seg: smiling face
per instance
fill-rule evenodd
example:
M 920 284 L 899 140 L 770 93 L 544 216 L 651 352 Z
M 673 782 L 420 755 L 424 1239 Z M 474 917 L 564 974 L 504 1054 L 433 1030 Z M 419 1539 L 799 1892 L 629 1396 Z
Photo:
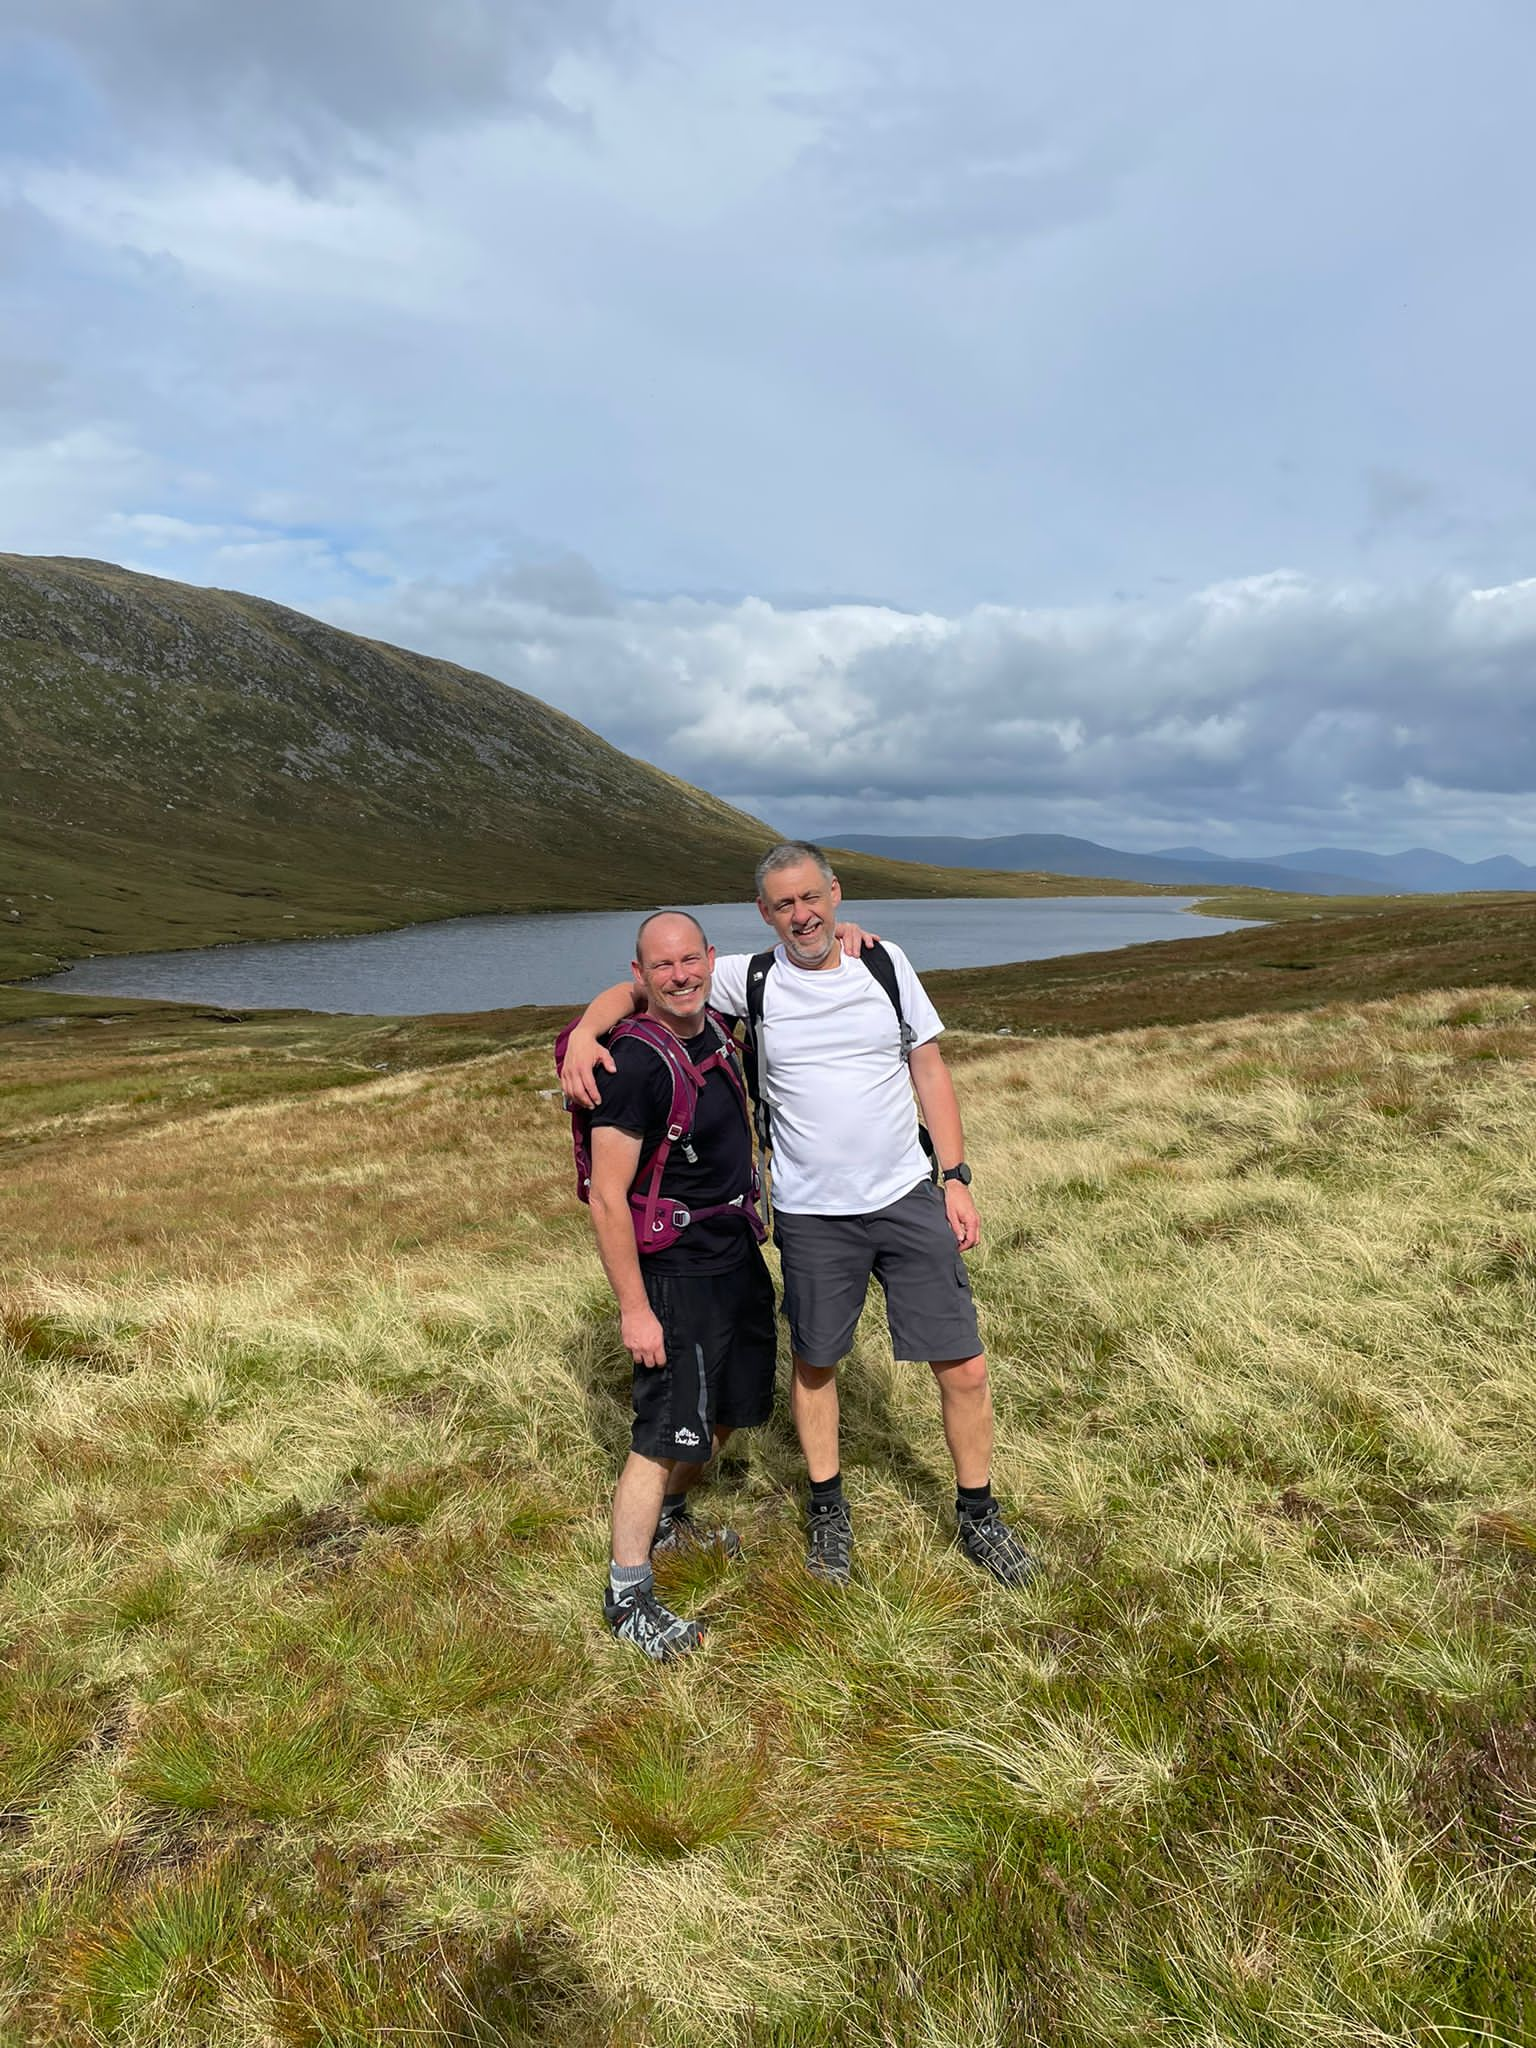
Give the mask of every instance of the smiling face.
M 842 893 L 835 876 L 829 880 L 815 860 L 807 859 L 793 865 L 775 869 L 764 877 L 758 904 L 761 915 L 772 925 L 792 964 L 809 970 L 837 965 L 838 944 L 834 929 Z
M 648 1012 L 683 1037 L 691 1036 L 702 1027 L 715 959 L 714 947 L 708 945 L 699 926 L 687 915 L 667 913 L 647 920 L 637 942 L 638 956 L 632 964 L 633 976 L 644 993 Z

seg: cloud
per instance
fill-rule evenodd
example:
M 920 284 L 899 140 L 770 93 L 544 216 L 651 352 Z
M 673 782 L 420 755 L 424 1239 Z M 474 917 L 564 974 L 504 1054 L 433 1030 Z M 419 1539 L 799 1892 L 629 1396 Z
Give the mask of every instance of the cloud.
M 8 419 L 34 423 L 44 409 L 52 410 L 62 391 L 63 375 L 61 366 L 56 362 L 35 354 L 0 349 L 0 432 Z
M 1430 478 L 1394 464 L 1372 463 L 1364 471 L 1365 518 L 1359 533 L 1359 546 L 1368 550 L 1403 536 L 1426 538 L 1444 547 L 1469 525 L 1443 488 Z
M 926 817 L 950 830 L 1034 829 L 1044 819 L 1141 816 L 1154 836 L 1172 824 L 1234 818 L 1304 832 L 1321 822 L 1445 811 L 1461 835 L 1477 806 L 1536 831 L 1536 725 L 1527 714 L 1536 662 L 1536 580 L 1482 590 L 1438 582 L 1407 588 L 1323 584 L 1282 572 L 1216 586 L 1175 604 L 1040 610 L 987 606 L 953 617 L 857 605 L 785 612 L 761 601 L 625 600 L 605 615 L 557 610 L 505 575 L 461 587 L 419 584 L 330 608 L 339 622 L 480 667 L 567 709 L 623 746 L 680 775 L 777 818 Z
M 525 563 L 501 569 L 485 580 L 482 587 L 512 602 L 525 602 L 569 617 L 615 617 L 620 611 L 620 599 L 583 557 L 567 552 L 548 560 Z
M 198 522 L 157 512 L 113 513 L 106 524 L 122 545 L 135 545 L 154 550 L 223 545 L 232 541 L 254 537 L 253 529 L 235 528 L 216 523 Z
M 0 440 L 0 550 L 79 553 L 109 528 L 114 506 L 126 496 L 154 490 L 161 480 L 160 465 L 131 441 L 98 426 L 79 426 L 7 447 Z
M 206 149 L 266 165 L 312 169 L 470 117 L 512 113 L 570 120 L 571 114 L 551 89 L 550 74 L 562 54 L 608 43 L 615 34 L 609 0 L 368 0 L 265 0 L 242 6 L 198 5 L 176 0 L 10 0 L 5 27 L 48 50 L 63 52 L 86 76 L 120 123 L 144 137 L 157 137 L 170 122 L 181 146 L 198 137 Z
M 801 173 L 823 188 L 859 235 L 893 249 L 925 245 L 964 249 L 1024 240 L 1091 219 L 1109 206 L 1132 157 L 1125 131 L 1073 140 L 1017 102 L 978 89 L 974 78 L 963 86 L 897 85 L 886 82 L 849 93 L 785 96 L 786 107 L 819 123 L 819 135 L 801 157 Z
M 144 564 L 160 576 L 175 566 L 159 557 L 197 552 L 210 576 L 239 588 L 269 584 L 276 578 L 326 578 L 333 589 L 350 568 L 369 576 L 367 559 L 343 551 L 318 532 L 284 532 L 270 526 L 248 526 L 182 518 L 161 512 L 116 512 L 105 522 L 115 553 L 121 553 L 127 567 L 138 567 L 135 551 L 142 549 L 153 559 Z
M 426 221 L 405 196 L 392 195 L 364 176 L 337 177 L 320 193 L 223 165 L 212 171 L 157 164 L 130 181 L 115 173 L 71 166 L 33 171 L 25 181 L 26 196 L 39 219 L 77 241 L 111 252 L 129 252 L 151 264 L 167 260 L 199 283 L 286 300 L 311 318 L 334 302 L 377 318 L 380 313 L 409 318 L 425 307 L 455 303 L 474 264 L 450 220 Z

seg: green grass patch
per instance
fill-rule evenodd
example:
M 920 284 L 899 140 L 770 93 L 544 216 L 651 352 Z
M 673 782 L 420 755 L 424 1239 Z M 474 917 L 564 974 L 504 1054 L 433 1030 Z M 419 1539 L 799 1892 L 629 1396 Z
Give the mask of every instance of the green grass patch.
M 971 1269 L 992 1356 L 1000 1492 L 1047 1566 L 1023 1593 L 978 1580 L 951 1543 L 952 1483 L 929 1374 L 894 1361 L 872 1314 L 843 1375 L 844 1469 L 856 1516 L 855 1583 L 826 1588 L 801 1566 L 798 1455 L 785 1413 L 737 1441 L 698 1509 L 741 1530 L 747 1556 L 666 1560 L 663 1591 L 709 1627 L 699 1659 L 658 1671 L 611 1641 L 600 1618 L 607 1494 L 626 1443 L 628 1367 L 568 1176 L 540 1038 L 486 1044 L 483 1025 L 416 1035 L 378 1084 L 265 1096 L 201 1115 L 133 1099 L 133 1025 L 81 1023 L 8 1041 L 106 1086 L 0 1165 L 0 1215 L 21 1252 L 0 1299 L 0 2014 L 17 2039 L 124 2044 L 541 2043 L 553 2048 L 944 2048 L 944 2044 L 1503 2044 L 1534 2039 L 1536 1496 L 1533 1492 L 1536 1181 L 1528 1159 L 1536 1033 L 1518 989 L 1483 989 L 1089 1039 L 959 1037 L 956 1052 L 985 1230 Z M 183 1077 L 237 1042 L 280 1067 L 314 1022 L 180 1023 Z M 379 1023 L 334 1019 L 334 1054 Z

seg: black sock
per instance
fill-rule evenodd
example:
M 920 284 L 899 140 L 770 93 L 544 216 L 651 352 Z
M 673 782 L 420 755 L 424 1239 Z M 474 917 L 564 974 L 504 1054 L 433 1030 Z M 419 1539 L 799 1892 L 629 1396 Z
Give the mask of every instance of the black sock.
M 813 1514 L 831 1511 L 844 1505 L 840 1471 L 827 1480 L 810 1482 L 810 1510 Z
M 665 1494 L 662 1501 L 661 1514 L 663 1518 L 674 1514 L 685 1507 L 687 1496 L 686 1490 L 680 1490 L 676 1492 Z
M 957 1486 L 956 1512 L 958 1516 L 966 1518 L 980 1518 L 996 1506 L 989 1480 L 978 1487 Z

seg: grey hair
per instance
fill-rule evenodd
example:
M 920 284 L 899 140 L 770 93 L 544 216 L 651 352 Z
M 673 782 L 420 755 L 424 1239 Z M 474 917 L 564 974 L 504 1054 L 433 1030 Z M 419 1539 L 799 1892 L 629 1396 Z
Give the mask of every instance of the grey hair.
M 641 922 L 636 934 L 634 960 L 643 963 L 643 936 L 650 924 L 660 918 L 672 916 L 683 918 L 693 925 L 698 934 L 701 945 L 707 948 L 709 943 L 702 924 L 690 911 L 663 908 L 648 914 Z
M 836 879 L 832 866 L 822 848 L 810 842 L 792 841 L 780 844 L 767 853 L 758 863 L 755 877 L 756 893 L 759 899 L 764 899 L 766 879 L 773 873 L 811 860 L 818 868 L 829 887 Z

